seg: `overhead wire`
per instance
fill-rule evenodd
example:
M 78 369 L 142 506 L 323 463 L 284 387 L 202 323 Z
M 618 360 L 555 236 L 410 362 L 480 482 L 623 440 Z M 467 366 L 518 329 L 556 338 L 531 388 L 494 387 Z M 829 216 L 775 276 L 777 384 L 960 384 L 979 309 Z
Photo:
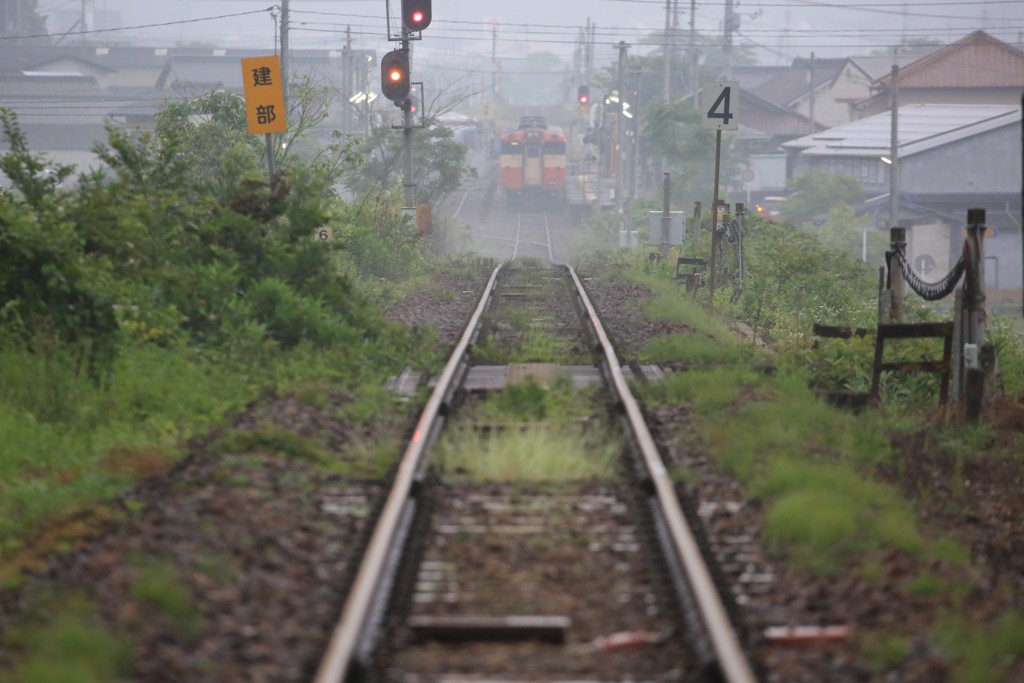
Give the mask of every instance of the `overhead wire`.
M 130 26 L 125 26 L 101 29 L 92 29 L 53 34 L 48 33 L 20 35 L 10 35 L 0 36 L 0 41 L 45 38 L 58 38 L 62 36 L 108 33 L 131 30 L 181 25 L 259 14 L 271 11 L 278 6 L 274 5 L 264 9 L 182 20 Z

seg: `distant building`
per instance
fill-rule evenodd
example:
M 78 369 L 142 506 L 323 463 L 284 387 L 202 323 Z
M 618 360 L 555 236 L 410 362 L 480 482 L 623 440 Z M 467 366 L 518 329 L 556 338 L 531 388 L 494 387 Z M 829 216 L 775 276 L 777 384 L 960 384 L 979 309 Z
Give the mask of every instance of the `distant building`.
M 17 46 L 0 44 L 0 107 L 14 110 L 34 152 L 42 153 L 58 163 L 76 165 L 81 172 L 100 163 L 91 150 L 96 143 L 107 141 L 106 125 L 131 129 L 153 129 L 157 112 L 167 102 L 222 88 L 242 93 L 241 58 L 268 54 L 266 49 L 231 50 L 207 48 L 167 48 L 79 45 L 53 46 Z M 294 76 L 312 75 L 316 81 L 331 86 L 330 93 L 343 103 L 349 100 L 344 77 L 345 50 L 293 50 L 289 70 Z M 373 51 L 351 50 L 350 91 L 365 91 L 370 81 L 369 70 L 376 65 Z M 368 114 L 367 104 L 346 112 L 342 106 L 340 127 L 359 132 Z
M 896 84 L 899 104 L 1019 104 L 1024 87 L 1024 52 L 979 30 L 932 52 L 900 68 Z M 861 116 L 869 116 L 889 110 L 892 87 L 891 69 L 872 84 L 873 94 L 855 105 Z
M 782 144 L 788 155 L 788 175 L 843 173 L 858 180 L 869 198 L 858 210 L 859 214 L 872 217 L 876 228 L 886 228 L 894 224 L 908 228 L 908 255 L 924 277 L 944 274 L 958 258 L 962 242 L 961 232 L 968 208 L 985 207 L 993 236 L 986 241 L 988 287 L 999 289 L 1015 289 L 1021 286 L 1021 106 L 1012 104 L 911 104 L 899 107 L 898 126 L 899 195 L 897 204 L 899 213 L 894 222 L 889 215 L 889 166 L 884 160 L 890 157 L 891 117 L 888 111 Z

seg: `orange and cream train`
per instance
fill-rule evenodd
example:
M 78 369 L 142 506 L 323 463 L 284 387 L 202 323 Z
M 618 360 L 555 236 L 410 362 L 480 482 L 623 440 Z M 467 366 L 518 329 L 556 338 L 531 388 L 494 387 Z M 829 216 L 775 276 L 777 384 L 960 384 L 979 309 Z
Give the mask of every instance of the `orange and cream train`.
M 567 139 L 560 129 L 547 126 L 543 117 L 529 116 L 521 119 L 517 129 L 504 132 L 501 136 L 499 168 L 500 184 L 508 199 L 512 201 L 539 199 L 555 203 L 564 203 L 566 190 L 566 153 Z

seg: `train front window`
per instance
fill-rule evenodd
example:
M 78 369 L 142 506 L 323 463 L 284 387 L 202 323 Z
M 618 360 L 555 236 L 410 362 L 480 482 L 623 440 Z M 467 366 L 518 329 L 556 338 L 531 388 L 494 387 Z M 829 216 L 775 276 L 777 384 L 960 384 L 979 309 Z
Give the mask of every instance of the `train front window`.
M 516 154 L 520 153 L 520 148 L 519 143 L 515 142 L 503 141 L 501 145 L 501 154 Z
M 528 157 L 532 158 L 536 158 L 540 156 L 541 150 L 540 145 L 531 144 L 527 145 L 526 152 Z
M 544 142 L 544 151 L 545 155 L 551 155 L 566 154 L 566 146 L 565 142 L 559 141 Z

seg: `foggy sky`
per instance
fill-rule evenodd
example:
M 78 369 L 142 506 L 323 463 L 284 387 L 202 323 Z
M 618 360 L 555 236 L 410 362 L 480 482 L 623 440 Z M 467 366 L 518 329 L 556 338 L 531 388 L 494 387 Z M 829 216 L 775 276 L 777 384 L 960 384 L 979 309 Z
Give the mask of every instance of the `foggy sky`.
M 1024 0 L 976 0 L 972 2 L 912 0 L 905 3 L 869 0 L 845 7 L 821 7 L 841 4 L 841 0 L 770 0 L 739 2 L 740 28 L 733 41 L 738 45 L 751 43 L 764 47 L 756 53 L 761 64 L 789 64 L 794 57 L 834 57 L 868 53 L 898 44 L 903 37 L 931 37 L 947 43 L 980 28 L 1011 44 L 1020 45 L 1024 29 Z M 612 45 L 624 39 L 642 53 L 653 50 L 638 43 L 645 34 L 665 27 L 665 0 L 433 0 L 433 22 L 416 49 L 425 55 L 450 59 L 491 53 L 491 22 L 499 23 L 497 51 L 503 60 L 517 59 L 531 52 L 549 51 L 569 59 L 579 30 L 589 17 L 598 27 L 596 53 L 598 64 L 610 62 L 616 53 Z M 293 47 L 338 49 L 343 45 L 345 27 L 351 27 L 354 47 L 388 50 L 385 25 L 385 0 L 291 0 Z M 268 12 L 255 15 L 96 35 L 92 39 L 115 38 L 152 46 L 168 46 L 199 41 L 223 47 L 274 47 L 274 28 Z M 93 0 L 97 12 L 120 12 L 120 26 L 183 21 L 264 9 L 281 0 Z M 726 0 L 697 2 L 696 25 L 700 32 L 721 34 Z M 42 11 L 79 6 L 77 0 L 39 0 Z M 683 41 L 690 22 L 690 0 L 678 0 Z M 67 30 L 50 18 L 49 31 Z M 392 0 L 392 11 L 398 12 L 400 0 Z

